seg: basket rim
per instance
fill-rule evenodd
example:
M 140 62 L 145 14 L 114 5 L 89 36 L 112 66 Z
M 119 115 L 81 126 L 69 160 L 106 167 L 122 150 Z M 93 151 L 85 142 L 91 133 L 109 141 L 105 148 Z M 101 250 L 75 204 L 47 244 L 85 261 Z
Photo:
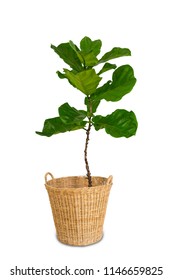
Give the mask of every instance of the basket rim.
M 85 179 L 87 180 L 87 176 L 82 176 L 82 175 L 80 176 L 67 176 L 55 178 L 53 178 L 45 182 L 45 185 L 46 189 L 58 190 L 67 191 L 77 192 L 80 191 L 90 191 L 100 189 L 100 187 L 106 188 L 107 187 L 111 188 L 112 184 L 112 182 L 107 182 L 108 178 L 100 176 L 92 176 L 92 178 L 97 178 L 106 180 L 105 181 L 105 183 L 101 185 L 101 184 L 96 185 L 91 187 L 86 186 L 80 187 L 61 187 L 63 188 L 56 186 L 50 185 L 51 181 L 52 183 L 57 180 L 70 179 L 78 178 Z

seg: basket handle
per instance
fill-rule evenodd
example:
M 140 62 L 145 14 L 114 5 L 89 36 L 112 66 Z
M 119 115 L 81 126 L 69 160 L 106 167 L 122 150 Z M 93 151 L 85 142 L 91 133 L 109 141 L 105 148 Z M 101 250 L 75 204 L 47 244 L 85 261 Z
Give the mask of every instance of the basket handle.
M 113 177 L 114 176 L 110 175 L 107 180 L 107 184 L 109 185 L 113 183 Z
M 45 183 L 47 183 L 48 182 L 47 177 L 50 176 L 53 181 L 54 179 L 54 175 L 53 177 L 52 173 L 48 172 L 46 173 L 44 179 L 45 177 Z

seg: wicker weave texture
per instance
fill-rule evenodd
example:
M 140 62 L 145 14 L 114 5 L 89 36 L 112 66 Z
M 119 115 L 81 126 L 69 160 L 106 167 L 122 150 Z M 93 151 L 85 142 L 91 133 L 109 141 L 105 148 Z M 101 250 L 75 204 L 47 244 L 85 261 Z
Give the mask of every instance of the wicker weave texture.
M 102 177 L 92 177 L 93 185 L 92 187 L 87 187 L 88 183 L 86 177 L 79 176 L 67 177 L 62 178 L 54 179 L 51 173 L 46 173 L 52 176 L 52 179 L 48 181 L 47 180 L 45 185 L 48 192 L 58 239 L 63 243 L 71 245 L 80 246 L 88 245 L 94 243 L 98 241 L 102 238 L 103 232 L 103 225 L 106 212 L 107 204 L 110 191 L 112 183 L 112 176 L 109 177 L 109 179 Z

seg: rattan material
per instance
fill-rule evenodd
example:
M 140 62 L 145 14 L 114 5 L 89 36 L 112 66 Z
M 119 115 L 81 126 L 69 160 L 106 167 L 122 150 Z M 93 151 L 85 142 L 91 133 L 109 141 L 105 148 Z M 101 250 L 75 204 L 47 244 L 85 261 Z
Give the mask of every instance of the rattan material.
M 55 179 L 54 178 L 51 173 L 46 173 L 45 178 L 46 183 L 45 184 L 49 197 L 56 229 L 58 239 L 63 243 L 71 245 L 79 246 L 88 245 L 97 242 L 102 238 L 103 232 L 103 225 L 106 212 L 108 198 L 112 183 L 112 176 L 109 176 L 109 178 L 99 177 L 92 177 L 93 186 L 88 188 L 88 182 L 86 177 L 78 176 L 74 177 L 66 177 Z M 48 181 L 47 177 L 49 175 L 53 178 Z

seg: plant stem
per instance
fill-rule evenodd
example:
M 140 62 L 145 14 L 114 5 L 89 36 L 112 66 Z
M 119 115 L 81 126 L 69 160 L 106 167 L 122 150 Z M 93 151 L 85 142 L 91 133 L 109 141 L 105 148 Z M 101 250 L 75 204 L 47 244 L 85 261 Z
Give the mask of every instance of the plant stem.
M 89 119 L 89 122 L 88 127 L 86 131 L 86 137 L 85 148 L 84 152 L 85 162 L 87 172 L 88 186 L 89 187 L 93 186 L 92 185 L 92 181 L 91 174 L 88 161 L 87 157 L 87 153 L 89 140 L 90 133 L 92 124 L 91 123 L 91 117 L 87 118 Z
M 90 170 L 88 160 L 87 158 L 88 146 L 91 128 L 92 126 L 91 115 L 92 117 L 92 105 L 90 100 L 90 96 L 88 96 L 89 108 L 89 114 L 88 121 L 89 119 L 88 126 L 88 127 L 86 131 L 86 140 L 85 145 L 84 156 L 86 168 L 87 174 L 88 183 L 88 187 L 92 187 L 92 179 Z

